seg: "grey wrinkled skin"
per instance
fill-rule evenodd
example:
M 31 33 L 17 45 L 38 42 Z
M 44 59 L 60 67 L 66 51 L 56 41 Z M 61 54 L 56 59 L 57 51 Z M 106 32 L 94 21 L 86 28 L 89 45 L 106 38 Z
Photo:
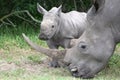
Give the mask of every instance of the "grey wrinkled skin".
M 120 0 L 94 0 L 94 4 L 93 5 L 89 10 L 87 14 L 87 18 L 89 26 L 82 35 L 77 41 L 73 47 L 68 49 L 62 50 L 64 51 L 60 51 L 57 49 L 46 49 L 42 47 L 42 48 L 38 46 L 33 43 L 28 39 L 25 38 L 25 36 L 23 36 L 27 43 L 36 50 L 47 55 L 49 55 L 49 57 L 53 57 L 57 58 L 67 66 L 73 76 L 77 77 L 86 78 L 92 78 L 106 66 L 108 62 L 114 51 L 116 44 L 120 42 Z M 61 59 L 65 58 L 64 59 L 64 60 Z
M 95 0 L 94 4 L 89 10 L 87 14 L 87 19 L 89 23 L 89 27 L 88 28 L 83 34 L 77 41 L 75 46 L 70 49 L 68 49 L 65 56 L 64 61 L 70 65 L 68 66 L 73 76 L 77 77 L 86 78 L 92 78 L 105 67 L 113 53 L 116 45 L 119 41 L 120 43 L 120 0 Z
M 61 6 L 57 8 L 58 7 L 53 7 L 52 9 L 48 11 L 46 10 L 38 4 L 37 3 L 37 8 L 39 13 L 43 14 L 43 19 L 40 26 L 40 30 L 39 39 L 44 40 L 46 40 L 47 44 L 48 44 L 49 48 L 54 49 L 58 49 L 59 45 L 60 46 L 64 48 L 69 48 L 72 46 L 70 45 L 71 39 L 75 39 L 80 37 L 84 31 L 86 27 L 87 23 L 86 17 L 86 13 L 82 12 L 73 11 L 66 13 L 61 12 L 61 7 L 63 6 Z M 56 67 L 58 66 L 57 60 L 55 59 L 54 58 L 51 64 L 51 66 Z

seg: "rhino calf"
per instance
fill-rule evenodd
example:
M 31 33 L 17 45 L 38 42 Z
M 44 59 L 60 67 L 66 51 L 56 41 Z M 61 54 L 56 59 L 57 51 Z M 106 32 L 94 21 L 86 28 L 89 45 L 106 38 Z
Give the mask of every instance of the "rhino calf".
M 37 9 L 39 13 L 43 14 L 43 19 L 40 26 L 40 30 L 39 39 L 44 40 L 46 40 L 47 44 L 50 47 L 48 48 L 54 49 L 58 49 L 59 47 L 60 46 L 64 48 L 69 48 L 71 47 L 70 44 L 71 39 L 75 39 L 80 37 L 84 31 L 87 25 L 86 14 L 87 13 L 82 12 L 72 11 L 67 13 L 63 13 L 61 10 L 61 6 L 57 8 L 58 7 L 53 7 L 52 9 L 48 11 L 43 8 L 43 7 L 38 4 L 37 5 Z M 52 64 L 51 62 L 51 66 L 56 67 L 58 66 L 58 64 L 56 60 L 57 59 L 53 59 Z

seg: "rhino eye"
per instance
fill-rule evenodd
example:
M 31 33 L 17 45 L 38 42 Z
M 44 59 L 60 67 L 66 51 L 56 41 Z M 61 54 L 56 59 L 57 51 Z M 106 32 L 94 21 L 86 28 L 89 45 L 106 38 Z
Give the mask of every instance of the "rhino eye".
M 79 48 L 85 50 L 87 48 L 87 44 L 84 42 L 80 42 L 79 44 Z
M 54 25 L 52 25 L 52 28 L 54 28 Z
M 81 48 L 84 49 L 86 48 L 86 45 L 81 45 Z

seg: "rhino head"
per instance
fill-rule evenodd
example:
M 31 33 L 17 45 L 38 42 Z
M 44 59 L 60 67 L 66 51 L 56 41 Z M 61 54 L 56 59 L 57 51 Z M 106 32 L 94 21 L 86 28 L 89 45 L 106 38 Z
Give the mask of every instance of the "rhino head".
M 119 30 L 120 22 L 120 17 L 119 19 L 120 13 L 120 9 L 117 7 L 120 7 L 120 5 L 116 3 L 120 3 L 120 0 L 94 0 L 94 4 L 89 10 L 87 14 L 87 19 L 89 23 L 89 26 L 79 39 L 77 41 L 73 47 L 69 49 L 64 50 L 48 49 L 43 48 L 34 44 L 24 35 L 23 36 L 26 41 L 35 49 L 40 52 L 45 54 L 50 57 L 54 57 L 59 59 L 59 61 L 68 67 L 73 76 L 77 77 L 86 78 L 92 78 L 105 67 L 113 53 L 115 46 L 120 40 Z M 116 31 L 117 29 L 117 33 Z
M 107 11 L 111 11 L 109 9 L 110 4 L 111 4 L 109 0 L 94 0 L 94 4 L 90 9 L 87 14 L 87 19 L 89 23 L 89 27 L 88 28 L 83 34 L 77 41 L 74 46 L 70 49 L 66 50 L 66 54 L 64 58 L 64 62 L 68 64 L 69 64 L 69 69 L 71 72 L 73 76 L 77 77 L 88 78 L 92 78 L 99 72 L 104 68 L 109 60 L 109 59 L 112 55 L 116 44 L 113 33 L 112 28 L 116 25 L 111 25 L 110 21 L 112 21 L 113 20 L 113 24 L 114 23 L 114 19 L 110 19 L 112 15 L 107 14 Z
M 43 19 L 40 26 L 41 26 L 40 29 L 40 31 L 39 38 L 43 40 L 47 40 L 51 38 L 52 38 L 52 35 L 53 37 L 58 30 L 59 30 L 57 26 L 59 25 L 59 19 L 61 12 L 61 8 L 62 6 L 57 7 L 59 8 L 54 7 L 50 10 L 48 11 L 46 10 L 41 6 L 37 3 L 37 9 L 39 13 L 43 14 Z

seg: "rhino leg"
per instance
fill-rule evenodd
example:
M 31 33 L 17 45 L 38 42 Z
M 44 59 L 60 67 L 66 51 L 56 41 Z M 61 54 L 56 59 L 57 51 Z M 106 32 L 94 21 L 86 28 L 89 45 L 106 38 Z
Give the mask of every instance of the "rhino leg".
M 54 67 L 55 68 L 60 67 L 60 66 L 57 59 L 56 58 L 52 58 L 52 59 L 49 64 L 51 66 L 49 67 Z M 53 41 L 49 40 L 47 41 L 47 45 L 48 45 L 50 49 L 58 49 L 58 46 L 56 45 L 55 44 Z
M 64 48 L 66 49 L 71 47 L 70 44 L 71 39 L 64 39 L 60 45 L 58 46 L 59 45 L 56 45 L 55 41 L 52 41 L 52 40 L 48 42 L 49 44 L 47 45 L 50 45 L 49 48 L 54 49 L 58 49 L 59 46 L 60 46 Z M 50 62 L 50 66 L 55 68 L 60 67 L 60 65 L 57 58 L 52 58 L 52 61 Z
M 50 49 L 58 49 L 59 46 L 55 44 L 52 40 L 47 40 L 47 44 Z

